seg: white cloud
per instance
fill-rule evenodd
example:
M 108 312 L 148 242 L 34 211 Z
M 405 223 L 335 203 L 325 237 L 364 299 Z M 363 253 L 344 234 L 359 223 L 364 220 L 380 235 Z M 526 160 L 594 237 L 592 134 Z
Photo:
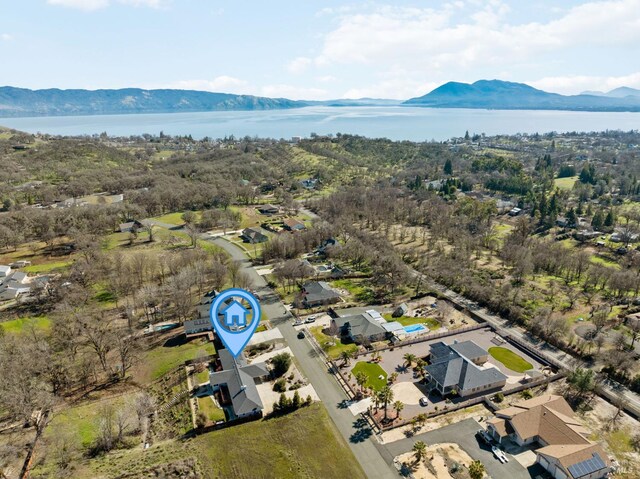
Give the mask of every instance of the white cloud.
M 157 8 L 161 8 L 165 6 L 167 2 L 164 0 L 117 0 L 119 3 L 136 7 L 144 7 Z
M 171 88 L 208 91 L 226 93 L 247 94 L 248 82 L 244 80 L 226 75 L 222 75 L 210 80 L 187 80 L 179 81 L 169 86 Z
M 47 4 L 77 9 L 85 11 L 93 11 L 105 8 L 113 3 L 109 0 L 47 0 Z M 116 3 L 137 7 L 143 7 L 160 8 L 164 6 L 166 2 L 163 0 L 116 0 Z
M 297 100 L 320 100 L 328 98 L 328 93 L 326 90 L 312 87 L 300 87 L 284 84 L 276 84 L 272 85 L 267 85 L 260 88 L 258 95 L 275 98 L 285 98 Z
M 307 68 L 311 65 L 312 61 L 310 58 L 304 57 L 297 57 L 288 64 L 287 69 L 290 73 L 297 74 L 304 72 Z
M 13 36 L 7 33 L 4 33 L 0 34 L 0 39 L 3 41 L 9 41 L 13 40 Z
M 109 6 L 109 0 L 47 0 L 47 3 L 51 5 L 78 9 L 86 11 L 91 11 L 100 9 Z
M 352 98 L 350 99 L 365 98 L 396 99 L 406 99 L 423 95 L 440 85 L 436 82 L 427 82 L 414 80 L 407 77 L 407 73 L 402 71 L 396 71 L 381 75 L 379 80 L 372 84 L 350 89 L 343 94 L 341 98 Z
M 315 78 L 317 81 L 323 83 L 331 83 L 336 81 L 338 79 L 334 76 L 330 75 L 326 75 Z
M 640 89 L 640 72 L 636 72 L 628 75 L 614 77 L 590 76 L 566 76 L 546 77 L 536 81 L 528 82 L 533 86 L 542 90 L 565 94 L 577 94 L 586 90 L 606 92 L 619 87 L 624 86 Z
M 640 41 L 640 0 L 612 0 L 587 3 L 570 9 L 558 19 L 545 23 L 510 24 L 505 20 L 510 7 L 503 2 L 493 1 L 470 13 L 469 19 L 459 19 L 457 12 L 449 3 L 440 9 L 424 8 L 382 7 L 370 13 L 341 15 L 339 26 L 325 37 L 322 52 L 315 60 L 320 64 L 358 63 L 369 64 L 385 61 L 410 67 L 411 63 L 441 71 L 453 67 L 483 65 L 489 63 L 500 64 L 510 60 L 521 61 L 537 54 L 575 45 L 588 46 L 605 46 Z

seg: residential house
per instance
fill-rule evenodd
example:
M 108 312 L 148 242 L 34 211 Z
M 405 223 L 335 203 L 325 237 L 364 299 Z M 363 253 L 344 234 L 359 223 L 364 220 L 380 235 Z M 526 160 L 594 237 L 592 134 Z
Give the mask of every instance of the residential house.
M 270 204 L 266 204 L 258 207 L 258 211 L 262 214 L 267 215 L 274 215 L 279 213 L 280 211 L 279 207 Z
M 517 207 L 513 207 L 508 213 L 509 216 L 518 216 L 522 213 L 522 209 Z
M 252 417 L 262 417 L 263 404 L 257 390 L 256 383 L 260 383 L 269 378 L 270 373 L 265 363 L 248 364 L 242 355 L 236 358 L 226 349 L 220 349 L 218 353 L 219 357 L 217 364 L 216 371 L 210 374 L 210 384 L 214 394 L 218 394 L 220 405 L 226 406 L 231 420 Z
M 11 266 L 4 265 L 0 265 L 0 301 L 4 301 L 16 299 L 22 295 L 28 295 L 31 291 L 33 285 L 45 287 L 49 280 L 49 277 L 45 276 L 30 278 L 26 272 L 12 270 Z
M 592 231 L 588 230 L 584 229 L 586 230 L 581 230 L 576 232 L 574 235 L 575 239 L 582 242 L 594 239 L 599 237 L 604 233 L 597 231 Z
M 488 352 L 471 341 L 466 341 L 459 343 L 455 343 L 448 345 L 443 342 L 439 342 L 430 346 L 429 365 L 425 368 L 429 376 L 429 387 L 437 391 L 444 396 L 454 392 L 464 397 L 499 389 L 506 385 L 507 376 L 495 367 L 482 367 L 488 359 Z
M 10 276 L 12 271 L 12 270 L 11 266 L 5 265 L 0 265 L 0 278 L 4 278 Z
M 199 318 L 184 321 L 184 331 L 187 338 L 198 337 L 196 336 L 207 335 L 213 331 L 212 323 L 209 317 L 199 317 Z
M 284 228 L 289 231 L 293 232 L 294 231 L 300 231 L 305 229 L 306 227 L 304 223 L 294 218 L 287 218 L 283 220 Z
M 215 298 L 219 294 L 215 289 L 205 294 L 202 299 L 196 307 L 196 316 L 194 319 L 184 321 L 184 328 L 185 334 L 188 338 L 213 334 L 213 327 L 210 318 L 210 311 L 211 305 Z M 211 335 L 211 340 L 214 340 Z
M 332 327 L 337 328 L 341 336 L 345 337 L 354 342 L 360 344 L 366 341 L 372 342 L 384 340 L 388 335 L 388 331 L 382 326 L 387 322 L 375 311 L 371 310 L 360 314 L 332 319 Z
M 119 227 L 119 231 L 122 233 L 128 232 L 131 233 L 131 232 L 135 233 L 137 232 L 145 226 L 138 220 L 132 220 L 134 221 L 130 221 L 120 224 Z
M 327 282 L 321 281 L 314 281 L 305 283 L 303 286 L 301 294 L 301 303 L 306 308 L 310 308 L 337 303 L 341 298 L 338 292 L 331 288 Z
M 245 241 L 252 244 L 261 243 L 268 241 L 268 236 L 263 233 L 261 229 L 257 228 L 250 227 L 243 230 L 241 236 L 243 239 Z
M 602 447 L 588 439 L 589 433 L 575 417 L 569 404 L 560 396 L 547 394 L 517 404 L 495 412 L 496 417 L 487 422 L 487 432 L 500 443 L 510 440 L 521 446 L 536 443 L 543 447 L 536 450 L 536 461 L 556 479 L 600 479 L 606 477 L 611 469 L 611 462 Z

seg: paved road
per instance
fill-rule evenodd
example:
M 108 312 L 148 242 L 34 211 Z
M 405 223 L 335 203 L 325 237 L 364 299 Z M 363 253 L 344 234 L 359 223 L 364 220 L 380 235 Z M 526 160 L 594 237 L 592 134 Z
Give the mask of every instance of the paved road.
M 329 373 L 326 365 L 309 340 L 297 339 L 297 332 L 292 325 L 293 317 L 277 296 L 267 284 L 264 278 L 257 273 L 240 248 L 220 238 L 208 240 L 228 251 L 233 259 L 240 262 L 253 281 L 254 289 L 259 293 L 261 306 L 271 321 L 281 332 L 291 349 L 301 370 L 314 387 L 339 431 L 345 438 L 368 478 L 377 479 L 395 478 L 399 476 L 391 464 L 392 458 L 385 449 L 379 449 L 372 438 L 372 432 L 364 420 L 358 419 L 345 407 L 344 401 L 348 398 L 333 375 Z
M 391 455 L 396 456 L 411 451 L 415 442 L 421 440 L 428 445 L 444 443 L 456 443 L 474 459 L 481 460 L 490 476 L 496 479 L 504 478 L 513 479 L 532 479 L 529 471 L 515 460 L 512 456 L 507 454 L 509 462 L 505 464 L 500 463 L 498 459 L 494 456 L 489 447 L 479 441 L 475 434 L 481 425 L 472 418 L 428 432 L 420 434 L 385 445 Z

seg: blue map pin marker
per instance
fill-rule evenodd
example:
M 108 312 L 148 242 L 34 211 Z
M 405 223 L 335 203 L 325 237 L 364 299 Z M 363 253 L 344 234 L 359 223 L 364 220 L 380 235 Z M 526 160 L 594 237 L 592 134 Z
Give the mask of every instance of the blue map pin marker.
M 217 296 L 212 304 L 210 311 L 210 320 L 215 331 L 222 342 L 235 358 L 240 354 L 251 338 L 259 324 L 261 313 L 260 305 L 254 295 L 245 290 L 237 288 L 231 288 L 222 292 Z M 250 304 L 251 310 L 246 309 L 237 298 L 243 299 Z M 252 312 L 252 318 L 250 323 L 248 323 L 248 314 Z

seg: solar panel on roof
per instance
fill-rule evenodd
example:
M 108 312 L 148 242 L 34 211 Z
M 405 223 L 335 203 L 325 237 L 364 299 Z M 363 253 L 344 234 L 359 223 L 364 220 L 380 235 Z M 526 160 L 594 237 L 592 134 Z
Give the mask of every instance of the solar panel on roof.
M 606 467 L 605 463 L 600 456 L 596 453 L 594 453 L 592 458 L 585 460 L 575 464 L 568 467 L 569 472 L 570 472 L 574 479 L 580 478 Z

